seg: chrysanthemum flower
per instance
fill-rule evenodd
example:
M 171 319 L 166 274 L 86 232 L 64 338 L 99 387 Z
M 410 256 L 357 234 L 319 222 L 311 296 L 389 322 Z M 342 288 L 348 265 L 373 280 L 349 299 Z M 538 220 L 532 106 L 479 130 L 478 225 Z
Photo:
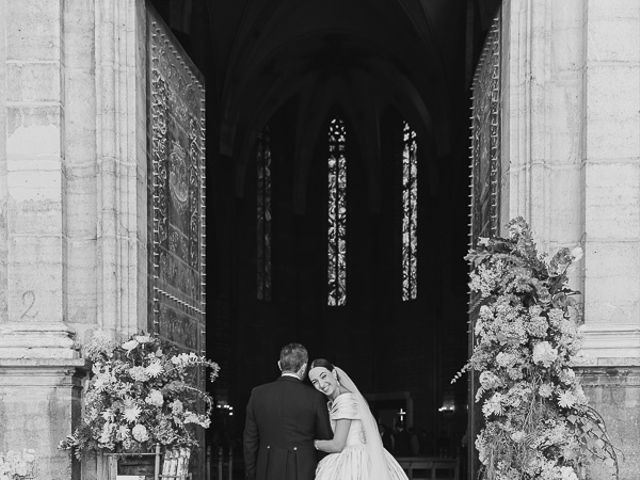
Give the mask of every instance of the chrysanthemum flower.
M 569 408 L 576 404 L 576 397 L 571 392 L 567 391 L 560 394 L 558 399 L 558 403 L 561 407 L 565 408 Z
M 136 405 L 133 405 L 126 407 L 123 413 L 124 418 L 130 423 L 134 423 L 139 417 L 141 413 L 141 408 Z
M 544 384 L 543 384 L 539 387 L 538 392 L 542 398 L 548 398 L 552 395 L 553 391 L 553 385 L 546 383 Z
M 153 378 L 155 378 L 162 374 L 164 370 L 160 362 L 153 362 L 147 366 L 145 370 L 148 375 Z

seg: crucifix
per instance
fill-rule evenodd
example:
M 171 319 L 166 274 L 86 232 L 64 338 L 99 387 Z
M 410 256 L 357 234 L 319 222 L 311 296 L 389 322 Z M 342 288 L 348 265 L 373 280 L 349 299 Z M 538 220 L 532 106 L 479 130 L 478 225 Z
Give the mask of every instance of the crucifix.
M 398 414 L 400 418 L 400 422 L 404 422 L 404 416 L 405 416 L 407 412 L 403 410 L 402 406 L 398 412 Z

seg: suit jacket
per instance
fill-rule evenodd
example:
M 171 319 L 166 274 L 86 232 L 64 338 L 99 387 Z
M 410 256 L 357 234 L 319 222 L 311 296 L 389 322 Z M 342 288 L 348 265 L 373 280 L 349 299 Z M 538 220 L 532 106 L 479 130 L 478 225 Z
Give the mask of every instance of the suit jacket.
M 326 399 L 323 395 L 311 387 L 292 377 L 282 376 L 276 381 L 256 387 L 252 391 L 247 407 L 244 434 L 244 449 L 246 476 L 247 480 L 313 480 L 317 463 L 317 453 L 313 445 L 313 439 L 331 439 L 333 435 L 329 421 Z

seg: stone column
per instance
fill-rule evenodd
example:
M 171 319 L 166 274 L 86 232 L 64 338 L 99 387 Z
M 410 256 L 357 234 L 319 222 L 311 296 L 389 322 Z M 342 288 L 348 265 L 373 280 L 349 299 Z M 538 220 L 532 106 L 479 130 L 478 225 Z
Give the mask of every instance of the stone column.
M 66 237 L 66 226 L 63 220 L 64 188 L 64 106 L 62 16 L 62 2 L 29 1 L 16 3 L 8 1 L 2 10 L 5 55 L 3 59 L 6 89 L 2 93 L 6 126 L 2 178 L 3 202 L 6 242 L 4 246 L 5 260 L 1 266 L 6 286 L 5 320 L 0 327 L 0 358 L 76 358 L 71 332 L 64 322 L 65 301 L 63 292 Z
M 592 400 L 607 420 L 617 445 L 625 454 L 621 479 L 630 480 L 640 476 L 640 432 L 637 427 L 640 420 L 640 46 L 640 3 L 633 0 L 590 0 L 585 3 L 582 139 L 583 145 L 584 185 L 585 263 L 584 309 L 585 315 L 583 381 Z M 595 470 L 593 478 L 604 478 L 603 474 Z
M 640 173 L 640 5 L 636 0 L 505 0 L 503 7 L 505 31 L 503 38 L 505 81 L 503 85 L 503 160 L 507 165 L 508 195 L 503 196 L 502 212 L 507 217 L 523 215 L 531 224 L 542 250 L 553 252 L 559 247 L 581 244 L 586 254 L 573 271 L 573 287 L 581 291 L 584 304 L 583 347 L 579 360 L 583 381 L 594 406 L 605 416 L 614 441 L 627 457 L 621 468 L 621 479 L 636 479 L 640 470 L 640 435 L 634 426 L 640 415 Z
M 633 0 L 597 1 L 585 1 L 584 80 L 583 132 L 585 252 L 585 345 L 586 353 L 600 365 L 640 364 L 640 47 L 640 4 Z
M 582 186 L 581 124 L 583 96 L 582 89 L 583 0 L 565 0 L 561 2 L 550 0 L 506 0 L 503 5 L 503 32 L 502 135 L 503 188 L 508 190 L 502 197 L 502 226 L 510 218 L 521 214 L 532 225 L 541 247 L 546 250 L 554 250 L 560 246 L 574 245 L 582 242 L 584 233 Z M 581 288 L 581 281 L 576 286 Z
M 79 357 L 71 330 L 65 321 L 68 310 L 66 291 L 68 252 L 68 225 L 65 211 L 67 176 L 65 161 L 65 108 L 63 10 L 63 1 L 28 0 L 17 2 L 3 0 L 0 4 L 0 64 L 3 77 L 0 82 L 0 117 L 3 123 L 0 145 L 0 176 L 1 226 L 0 267 L 3 297 L 0 307 L 0 450 L 32 448 L 36 450 L 41 478 L 67 479 L 78 475 L 68 455 L 56 449 L 58 441 L 70 432 L 78 409 L 78 370 L 84 363 Z
M 57 443 L 71 432 L 78 418 L 80 401 L 80 381 L 85 371 L 78 347 L 96 327 L 123 337 L 146 326 L 146 119 L 145 96 L 145 2 L 141 0 L 0 0 L 0 209 L 0 450 L 35 448 L 40 478 L 59 480 L 80 477 L 79 469 L 67 453 L 57 450 Z
M 128 335 L 147 327 L 147 206 L 146 107 L 146 20 L 144 0 L 102 0 L 95 3 L 95 50 L 96 118 L 97 223 L 97 323 L 101 328 L 114 334 Z
M 585 305 L 584 354 L 593 364 L 638 362 L 640 357 L 640 175 L 640 51 L 635 46 L 640 37 L 640 4 L 632 0 L 594 1 L 511 0 L 504 4 L 506 73 L 503 88 L 503 142 L 509 192 L 502 209 L 504 216 L 522 215 L 529 220 L 543 249 L 552 251 L 559 247 L 580 244 L 585 248 L 585 257 L 574 274 L 574 286 L 583 292 Z

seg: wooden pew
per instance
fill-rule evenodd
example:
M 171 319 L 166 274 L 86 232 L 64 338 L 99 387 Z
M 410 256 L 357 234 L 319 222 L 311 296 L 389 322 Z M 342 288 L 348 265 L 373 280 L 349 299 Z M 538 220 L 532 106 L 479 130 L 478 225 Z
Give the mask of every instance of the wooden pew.
M 460 470 L 459 459 L 455 458 L 429 457 L 397 457 L 396 459 L 407 474 L 409 480 L 459 480 Z

